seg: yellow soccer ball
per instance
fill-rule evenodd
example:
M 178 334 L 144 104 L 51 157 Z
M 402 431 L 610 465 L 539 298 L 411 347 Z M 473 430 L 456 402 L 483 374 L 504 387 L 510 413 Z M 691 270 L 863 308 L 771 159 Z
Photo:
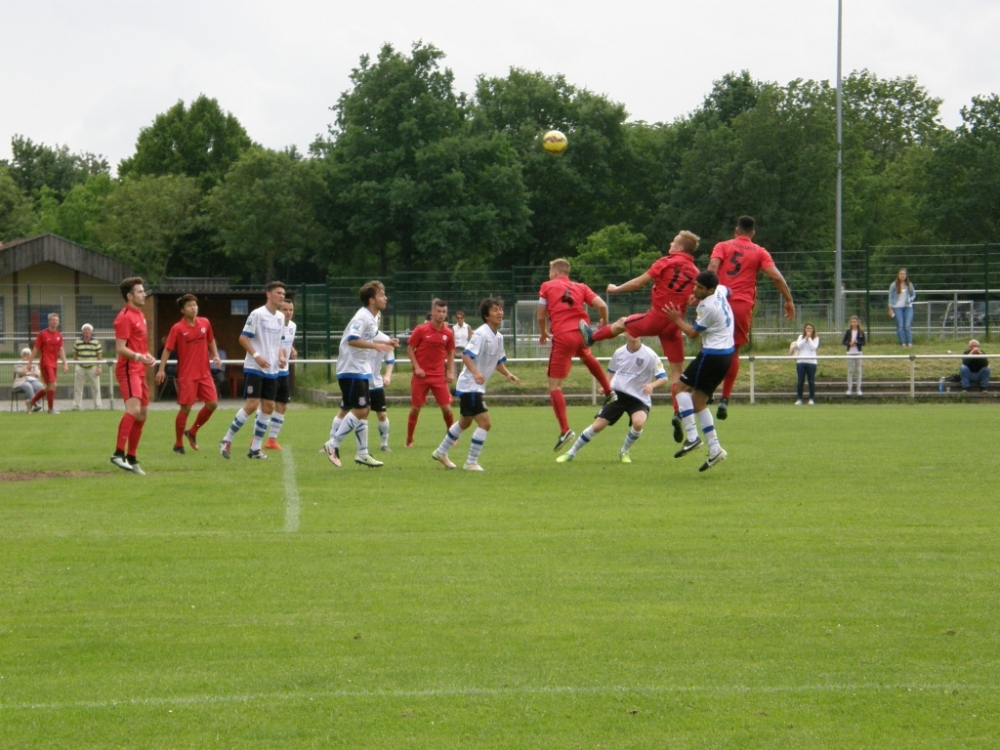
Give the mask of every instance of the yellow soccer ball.
M 568 143 L 566 136 L 561 132 L 557 130 L 550 130 L 543 135 L 542 144 L 544 149 L 551 154 L 558 155 L 566 150 Z

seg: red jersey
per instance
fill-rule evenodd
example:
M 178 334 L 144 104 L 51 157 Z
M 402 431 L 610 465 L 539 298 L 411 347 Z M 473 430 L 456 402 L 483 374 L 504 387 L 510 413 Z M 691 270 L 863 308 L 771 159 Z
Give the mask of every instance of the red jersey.
M 539 293 L 539 303 L 546 306 L 549 319 L 549 333 L 552 337 L 562 334 L 577 332 L 579 321 L 590 322 L 590 316 L 586 306 L 598 297 L 586 284 L 575 282 L 564 275 L 544 282 L 541 286 Z
M 119 313 L 114 322 L 115 339 L 125 339 L 127 348 L 142 355 L 148 353 L 147 323 L 143 312 L 130 305 L 126 305 Z M 129 374 L 139 374 L 145 377 L 145 365 L 132 359 L 118 357 L 116 364 L 116 373 L 119 378 L 125 377 Z
M 721 262 L 718 271 L 720 283 L 730 288 L 730 300 L 754 303 L 756 297 L 758 272 L 762 269 L 775 266 L 773 259 L 767 250 L 751 241 L 748 237 L 738 236 L 733 239 L 718 243 L 714 248 L 710 258 L 719 258 Z
M 47 328 L 38 333 L 34 346 L 40 353 L 40 366 L 56 367 L 59 350 L 64 346 L 62 333 L 58 331 L 54 332 Z
M 211 325 L 207 318 L 197 316 L 193 326 L 183 319 L 170 328 L 164 349 L 177 353 L 178 371 L 177 377 L 179 381 L 193 381 L 212 377 L 210 368 L 208 343 L 215 341 Z
M 651 307 L 655 310 L 660 310 L 669 303 L 684 309 L 694 288 L 694 283 L 699 271 L 691 256 L 686 253 L 671 253 L 656 260 L 646 273 L 655 281 L 651 293 Z
M 444 377 L 446 371 L 445 364 L 448 358 L 453 356 L 453 352 L 455 348 L 454 333 L 448 325 L 444 324 L 440 329 L 436 329 L 431 322 L 426 322 L 414 328 L 408 341 L 408 347 L 412 347 L 415 360 L 424 371 L 427 377 Z

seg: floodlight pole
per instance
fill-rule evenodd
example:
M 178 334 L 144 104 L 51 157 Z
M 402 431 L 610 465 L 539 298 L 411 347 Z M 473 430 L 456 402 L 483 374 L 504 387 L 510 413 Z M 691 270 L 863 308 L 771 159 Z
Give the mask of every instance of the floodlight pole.
M 838 0 L 837 66 L 836 109 L 837 150 L 836 199 L 835 234 L 835 278 L 834 282 L 836 330 L 843 330 L 845 316 L 842 265 L 842 245 L 843 179 L 843 143 L 842 110 L 842 10 L 843 0 Z

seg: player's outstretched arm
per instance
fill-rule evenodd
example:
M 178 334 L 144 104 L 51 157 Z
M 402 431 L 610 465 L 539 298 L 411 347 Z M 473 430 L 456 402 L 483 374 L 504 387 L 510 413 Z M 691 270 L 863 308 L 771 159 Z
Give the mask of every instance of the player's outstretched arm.
M 652 281 L 652 277 L 648 273 L 644 273 L 640 276 L 632 279 L 621 285 L 608 284 L 607 291 L 610 294 L 615 294 L 626 293 L 639 290 L 646 286 Z

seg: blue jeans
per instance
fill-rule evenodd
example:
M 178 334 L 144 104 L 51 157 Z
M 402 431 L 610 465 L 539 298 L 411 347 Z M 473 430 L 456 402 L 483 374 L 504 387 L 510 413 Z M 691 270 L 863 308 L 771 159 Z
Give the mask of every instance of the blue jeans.
M 799 400 L 803 400 L 803 388 L 806 378 L 808 378 L 809 390 L 808 400 L 814 400 L 815 394 L 815 376 L 817 369 L 817 364 L 800 362 L 796 364 L 797 376 L 797 395 Z
M 960 367 L 960 377 L 963 390 L 968 390 L 971 382 L 977 382 L 982 390 L 987 390 L 990 382 L 991 367 L 983 367 L 979 372 L 973 374 L 967 365 L 962 364 Z
M 913 307 L 904 307 L 900 308 L 893 308 L 898 340 L 901 345 L 912 345 L 912 333 L 913 311 Z

